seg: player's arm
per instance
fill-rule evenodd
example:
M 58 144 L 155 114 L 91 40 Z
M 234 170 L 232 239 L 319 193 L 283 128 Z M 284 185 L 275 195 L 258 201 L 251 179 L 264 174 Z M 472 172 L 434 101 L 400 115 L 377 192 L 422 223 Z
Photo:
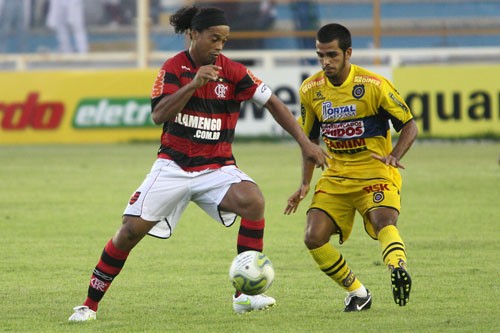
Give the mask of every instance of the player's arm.
M 399 139 L 391 152 L 386 156 L 381 156 L 373 153 L 371 156 L 376 159 L 387 165 L 397 168 L 405 169 L 404 165 L 399 162 L 410 148 L 416 138 L 418 133 L 418 129 L 415 120 L 412 119 L 404 125 L 400 133 Z
M 309 160 L 303 159 L 302 162 L 302 179 L 301 184 L 298 190 L 291 195 L 287 201 L 287 205 L 284 211 L 284 214 L 288 215 L 292 213 L 295 213 L 301 201 L 305 198 L 308 193 L 310 189 L 310 185 L 315 168 L 315 166 L 313 162 Z M 311 139 L 314 144 L 319 145 L 319 140 Z
M 314 165 L 323 169 L 328 164 L 326 159 L 330 156 L 318 145 L 314 144 L 310 141 L 302 130 L 286 105 L 273 93 L 264 105 L 269 110 L 276 122 L 292 136 L 298 143 L 301 148 L 303 160 L 309 161 Z
M 213 65 L 207 65 L 199 68 L 199 69 L 192 81 L 170 95 L 165 96 L 157 103 L 152 112 L 152 119 L 155 124 L 159 125 L 171 120 L 183 109 L 196 90 L 212 80 L 217 80 L 219 71 L 221 67 Z
M 415 140 L 418 134 L 418 129 L 416 123 L 414 119 L 412 119 L 404 125 L 402 129 L 398 140 L 392 151 L 388 156 L 394 157 L 395 161 L 389 161 L 388 165 L 389 164 L 396 167 L 403 167 L 399 162 L 410 148 Z
M 309 161 L 302 159 L 302 179 L 298 190 L 297 190 L 291 195 L 287 201 L 287 205 L 283 213 L 287 215 L 295 213 L 300 203 L 306 196 L 309 191 L 312 178 L 314 171 L 314 165 Z M 320 125 L 318 120 L 310 105 L 307 102 L 308 98 L 302 95 L 301 96 L 301 115 L 299 122 L 303 131 L 310 139 L 312 143 L 319 146 L 320 140 Z
M 418 134 L 418 129 L 415 121 L 407 105 L 394 88 L 391 83 L 387 82 L 384 86 L 382 96 L 382 106 L 387 111 L 396 130 L 400 132 L 400 135 L 396 145 L 395 145 L 390 153 L 386 156 L 380 156 L 376 154 L 372 154 L 372 157 L 386 164 L 396 168 L 406 168 L 400 162 L 415 140 Z

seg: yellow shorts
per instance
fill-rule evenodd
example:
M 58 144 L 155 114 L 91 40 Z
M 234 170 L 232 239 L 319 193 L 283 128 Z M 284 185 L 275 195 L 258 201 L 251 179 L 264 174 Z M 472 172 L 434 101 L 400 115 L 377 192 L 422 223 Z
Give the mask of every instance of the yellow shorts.
M 350 235 L 352 230 L 356 210 L 360 213 L 364 221 L 365 230 L 373 239 L 377 239 L 373 228 L 367 216 L 368 212 L 379 207 L 388 207 L 396 209 L 399 213 L 401 206 L 400 193 L 401 183 L 400 178 L 391 181 L 384 179 L 363 180 L 328 177 L 321 177 L 317 183 L 311 205 L 309 209 L 319 209 L 329 215 L 340 231 L 339 234 L 339 243 L 346 241 Z

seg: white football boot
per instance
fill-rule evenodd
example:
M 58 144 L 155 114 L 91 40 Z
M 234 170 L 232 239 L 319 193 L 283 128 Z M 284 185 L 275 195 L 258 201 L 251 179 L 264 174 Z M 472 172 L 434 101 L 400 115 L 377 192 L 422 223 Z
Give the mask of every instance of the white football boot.
M 87 306 L 78 306 L 73 308 L 74 312 L 69 318 L 68 320 L 71 321 L 83 321 L 96 320 L 96 312 L 92 310 Z
M 237 298 L 233 294 L 233 309 L 237 314 L 241 314 L 249 312 L 255 310 L 262 310 L 267 309 L 275 305 L 276 301 L 274 298 L 268 296 L 263 294 L 257 295 L 252 296 L 244 294 L 240 294 Z

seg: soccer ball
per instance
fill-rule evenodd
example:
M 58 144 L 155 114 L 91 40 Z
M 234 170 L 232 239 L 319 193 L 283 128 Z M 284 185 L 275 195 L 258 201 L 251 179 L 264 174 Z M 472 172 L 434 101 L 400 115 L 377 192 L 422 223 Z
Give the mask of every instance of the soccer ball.
M 248 295 L 257 295 L 263 293 L 270 287 L 273 282 L 275 273 L 273 266 L 269 258 L 263 253 L 256 251 L 246 251 L 237 255 L 233 260 L 229 270 L 229 276 L 231 284 L 239 291 Z

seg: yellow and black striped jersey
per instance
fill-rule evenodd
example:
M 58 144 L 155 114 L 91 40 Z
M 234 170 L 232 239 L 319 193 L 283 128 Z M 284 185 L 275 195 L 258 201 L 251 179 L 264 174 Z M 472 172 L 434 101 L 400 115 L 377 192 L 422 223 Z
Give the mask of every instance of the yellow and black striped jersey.
M 349 76 L 340 86 L 334 86 L 328 79 L 323 71 L 318 72 L 306 79 L 302 84 L 300 89 L 301 111 L 299 122 L 306 134 L 312 139 L 318 139 L 321 135 L 331 156 L 329 169 L 324 171 L 324 176 L 330 176 L 359 179 L 384 178 L 392 178 L 393 170 L 379 161 L 372 158 L 371 153 L 385 156 L 392 151 L 391 134 L 389 120 L 397 133 L 413 117 L 407 105 L 389 80 L 380 75 L 355 65 L 351 64 Z

